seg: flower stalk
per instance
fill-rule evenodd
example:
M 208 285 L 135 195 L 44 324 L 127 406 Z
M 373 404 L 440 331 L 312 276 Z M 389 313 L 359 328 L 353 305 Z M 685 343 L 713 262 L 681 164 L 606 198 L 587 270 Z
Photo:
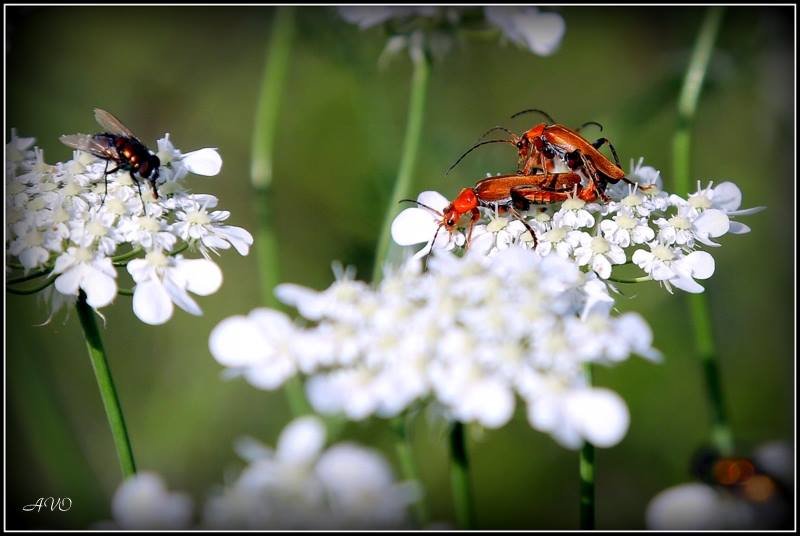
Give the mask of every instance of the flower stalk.
M 396 214 L 397 205 L 401 200 L 410 196 L 412 184 L 412 176 L 420 143 L 430 71 L 430 57 L 421 45 L 411 53 L 413 68 L 406 130 L 403 145 L 402 155 L 392 194 L 386 211 L 376 252 L 372 281 L 376 282 L 380 280 L 384 265 L 389 251 L 391 235 L 391 224 Z
M 413 455 L 411 438 L 408 432 L 406 416 L 401 415 L 392 419 L 392 427 L 396 435 L 395 449 L 400 462 L 403 479 L 409 481 L 416 481 L 421 485 L 417 468 Z M 429 518 L 424 494 L 420 488 L 421 492 L 418 499 L 413 506 L 416 523 L 420 528 L 424 528 L 428 524 Z
M 721 23 L 724 10 L 720 7 L 711 7 L 707 11 L 699 32 L 686 74 L 678 103 L 678 124 L 673 140 L 673 161 L 676 193 L 684 193 L 689 191 L 691 163 L 691 134 L 700 94 Z M 695 351 L 702 365 L 707 395 L 711 409 L 711 443 L 721 455 L 731 455 L 733 451 L 733 436 L 726 412 L 717 351 L 713 334 L 709 304 L 705 293 L 688 296 L 688 301 L 695 344 Z
M 258 220 L 258 228 L 255 239 L 262 302 L 265 306 L 274 307 L 279 305 L 273 294 L 274 287 L 278 284 L 280 275 L 277 262 L 279 247 L 274 223 L 271 185 L 273 178 L 275 142 L 281 102 L 289 68 L 292 44 L 295 32 L 295 11 L 291 6 L 283 6 L 276 9 L 267 51 L 268 58 L 264 69 L 259 96 L 252 145 L 251 182 L 255 190 L 254 202 Z M 285 384 L 285 390 L 291 412 L 295 417 L 311 413 L 310 407 L 304 397 L 302 382 L 295 378 Z
M 81 290 L 77 303 L 77 310 L 92 365 L 109 424 L 124 479 L 136 473 L 136 467 L 124 417 L 96 320 L 94 316 L 94 310 L 86 301 L 86 294 Z
M 451 480 L 454 506 L 458 527 L 462 529 L 473 529 L 475 525 L 472 489 L 469 479 L 469 466 L 466 448 L 465 428 L 463 423 L 456 421 L 453 426 L 450 435 Z

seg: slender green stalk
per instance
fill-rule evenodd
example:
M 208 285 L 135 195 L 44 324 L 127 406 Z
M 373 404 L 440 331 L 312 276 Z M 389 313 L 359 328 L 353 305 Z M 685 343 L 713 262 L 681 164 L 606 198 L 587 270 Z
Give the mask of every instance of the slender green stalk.
M 678 123 L 673 141 L 673 171 L 675 179 L 675 191 L 680 194 L 688 194 L 691 169 L 691 134 L 700 93 L 723 16 L 723 8 L 713 7 L 707 11 L 699 32 L 688 68 L 678 103 Z M 702 365 L 707 395 L 711 412 L 711 444 L 723 455 L 729 455 L 733 453 L 734 440 L 726 412 L 717 352 L 712 327 L 710 311 L 707 295 L 703 293 L 688 296 L 688 301 L 695 343 L 695 351 Z
M 390 245 L 390 230 L 392 221 L 395 216 L 398 204 L 401 200 L 410 196 L 412 184 L 412 175 L 420 143 L 430 70 L 430 60 L 426 53 L 421 50 L 416 54 L 412 54 L 413 60 L 413 69 L 406 130 L 403 145 L 402 155 L 392 194 L 386 210 L 376 252 L 372 281 L 376 282 L 380 280 Z
M 280 275 L 278 266 L 279 250 L 277 236 L 274 226 L 272 193 L 271 188 L 273 176 L 275 141 L 283 93 L 288 73 L 295 28 L 295 13 L 293 7 L 283 6 L 275 9 L 275 16 L 266 52 L 267 58 L 261 83 L 253 134 L 251 172 L 251 182 L 255 190 L 254 200 L 258 223 L 255 244 L 259 274 L 262 302 L 266 306 L 277 308 L 281 306 L 273 294 L 273 289 L 279 282 Z M 311 413 L 311 409 L 304 395 L 302 383 L 298 378 L 291 378 L 284 386 L 291 413 L 295 416 Z
M 400 415 L 392 420 L 392 427 L 397 436 L 395 446 L 397 455 L 401 465 L 403 479 L 417 482 L 420 487 L 420 496 L 414 505 L 414 511 L 417 523 L 420 528 L 425 528 L 429 522 L 429 518 L 424 491 L 421 487 L 422 486 L 414 459 L 411 439 L 407 428 L 406 415 Z
M 649 276 L 644 276 L 633 278 L 619 278 L 611 276 L 607 278 L 609 282 L 610 281 L 620 283 L 639 283 L 651 281 L 653 279 Z
M 93 309 L 87 304 L 85 292 L 80 291 L 77 306 L 78 314 L 86 341 L 89 354 L 117 452 L 124 479 L 136 473 L 136 468 L 132 450 L 120 403 L 113 380 L 100 334 L 94 315 Z
M 580 528 L 586 530 L 591 530 L 595 528 L 595 448 L 590 442 L 584 442 L 579 455 L 580 495 Z M 592 385 L 592 370 L 590 364 L 585 364 L 584 369 L 587 379 L 588 385 Z
M 6 284 L 8 285 L 15 284 L 28 281 L 45 275 L 49 274 L 53 267 L 51 266 L 44 269 L 22 276 L 17 277 L 15 278 L 7 279 Z
M 691 134 L 700 94 L 723 15 L 723 8 L 710 6 L 702 23 L 686 73 L 678 102 L 678 125 L 673 140 L 673 163 L 674 185 L 676 193 L 683 194 L 689 192 L 691 144 Z
M 475 525 L 473 499 L 471 485 L 469 479 L 469 466 L 466 448 L 465 428 L 463 423 L 455 422 L 450 434 L 451 462 L 451 481 L 456 520 L 460 529 L 473 529 Z
M 267 189 L 271 183 L 273 175 L 275 137 L 283 92 L 286 81 L 295 29 L 295 16 L 293 6 L 276 7 L 271 35 L 267 48 L 267 60 L 262 79 L 257 109 L 252 149 L 251 182 L 256 189 Z
M 13 294 L 22 295 L 28 295 L 33 294 L 45 289 L 51 285 L 55 282 L 55 278 L 49 279 L 42 283 L 34 287 L 26 289 L 22 289 L 10 287 L 5 288 L 7 291 Z

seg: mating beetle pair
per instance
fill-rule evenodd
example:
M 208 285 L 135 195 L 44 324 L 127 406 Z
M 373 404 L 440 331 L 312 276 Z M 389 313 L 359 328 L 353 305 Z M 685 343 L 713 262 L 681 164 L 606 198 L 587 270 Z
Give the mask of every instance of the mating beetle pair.
M 471 218 L 468 226 L 467 245 L 469 245 L 473 226 L 480 218 L 479 207 L 496 208 L 508 212 L 523 223 L 532 236 L 534 248 L 539 244 L 535 233 L 518 211 L 528 210 L 532 204 L 546 204 L 563 201 L 573 195 L 585 201 L 608 200 L 605 191 L 609 183 L 616 183 L 621 180 L 633 184 L 625 175 L 613 146 L 605 137 L 591 143 L 579 134 L 580 129 L 592 123 L 603 129 L 598 123 L 589 122 L 574 130 L 556 123 L 545 111 L 531 109 L 513 114 L 512 118 L 531 112 L 542 113 L 550 122 L 536 125 L 520 136 L 503 127 L 494 127 L 483 134 L 482 138 L 492 131 L 501 130 L 509 134 L 509 138 L 480 141 L 467 150 L 447 171 L 452 170 L 466 155 L 476 148 L 489 143 L 505 143 L 514 145 L 518 153 L 518 170 L 516 174 L 493 177 L 479 181 L 475 187 L 463 189 L 441 214 L 442 220 L 440 227 L 452 233 L 462 216 L 469 214 Z M 615 161 L 610 161 L 598 148 L 608 143 Z

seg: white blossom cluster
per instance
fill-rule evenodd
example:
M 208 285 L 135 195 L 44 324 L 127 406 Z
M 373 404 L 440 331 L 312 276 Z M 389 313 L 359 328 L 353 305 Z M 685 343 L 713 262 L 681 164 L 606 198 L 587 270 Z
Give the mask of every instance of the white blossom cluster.
M 600 447 L 616 444 L 627 431 L 629 416 L 625 402 L 613 391 L 589 386 L 584 367 L 588 364 L 614 365 L 634 353 L 657 360 L 649 327 L 638 314 L 611 315 L 612 300 L 604 284 L 560 256 L 541 257 L 523 247 L 507 247 L 490 258 L 475 248 L 462 257 L 436 251 L 424 272 L 420 262 L 413 258 L 399 271 L 388 273 L 376 289 L 341 272 L 330 288 L 320 292 L 288 283 L 275 288 L 280 300 L 296 308 L 308 325 L 301 326 L 279 311 L 262 309 L 223 320 L 210 334 L 211 354 L 234 375 L 241 375 L 256 388 L 275 389 L 299 372 L 310 377 L 305 385 L 311 405 L 320 413 L 341 413 L 355 421 L 374 415 L 388 417 L 397 415 L 418 401 L 436 400 L 455 420 L 497 429 L 513 417 L 517 394 L 525 403 L 530 426 L 550 434 L 562 445 L 577 449 L 585 439 Z
M 133 312 L 146 324 L 163 324 L 173 315 L 173 304 L 192 314 L 201 315 L 201 309 L 189 294 L 208 295 L 217 291 L 222 281 L 222 273 L 208 253 L 233 247 L 242 255 L 247 254 L 254 239 L 246 230 L 225 224 L 230 212 L 216 209 L 218 201 L 213 195 L 189 193 L 183 181 L 189 173 L 210 176 L 218 174 L 223 162 L 215 149 L 205 149 L 183 154 L 173 146 L 168 134 L 158 141 L 158 156 L 161 162 L 157 200 L 146 181 L 141 181 L 141 192 L 127 171 L 121 170 L 108 176 L 106 196 L 106 161 L 81 151 L 75 151 L 73 159 L 52 165 L 45 163 L 42 150 L 34 147 L 34 138 L 18 138 L 14 132 L 6 148 L 6 267 L 9 284 L 19 279 L 8 271 L 22 271 L 22 279 L 46 278 L 41 288 L 54 312 L 68 303 L 73 303 L 81 290 L 85 293 L 87 303 L 96 309 L 108 306 L 119 292 L 117 267 L 125 266 L 133 280 Z M 200 251 L 204 258 L 189 259 L 179 253 L 187 249 Z
M 481 30 L 492 29 L 499 31 L 503 39 L 510 41 L 534 54 L 548 56 L 557 51 L 565 32 L 565 23 L 560 14 L 553 12 L 544 12 L 533 6 L 486 6 L 481 9 L 460 7 L 424 6 L 344 6 L 337 9 L 343 19 L 364 29 L 388 23 L 395 27 L 381 57 L 383 61 L 407 48 L 413 57 L 421 52 L 423 45 L 436 57 L 445 55 L 455 42 L 453 33 L 460 28 L 469 28 Z M 475 21 L 474 13 L 480 13 L 480 21 Z
M 716 268 L 713 257 L 699 247 L 719 247 L 714 240 L 728 233 L 739 234 L 750 232 L 749 227 L 732 218 L 757 212 L 764 208 L 740 209 L 742 194 L 733 182 L 710 183 L 685 198 L 662 191 L 660 173 L 650 166 L 643 166 L 641 161 L 631 164 L 630 179 L 639 184 L 632 186 L 619 182 L 608 189 L 609 203 L 588 203 L 576 197 L 552 205 L 536 206 L 529 213 L 526 221 L 537 235 L 538 244 L 535 250 L 540 256 L 557 255 L 595 273 L 603 280 L 612 279 L 613 266 L 636 264 L 644 273 L 643 277 L 658 281 L 669 291 L 674 287 L 693 293 L 703 292 L 704 288 L 696 280 L 710 278 Z M 403 210 L 393 222 L 392 235 L 396 243 L 403 245 L 427 243 L 415 256 L 426 256 L 432 247 L 456 250 L 466 247 L 465 234 L 460 231 L 449 233 L 442 227 L 442 213 L 450 202 L 440 193 L 428 191 L 418 197 L 419 206 Z M 473 230 L 470 248 L 491 255 L 514 244 L 533 249 L 533 239 L 522 222 L 487 209 L 481 209 L 483 217 Z
M 301 417 L 288 425 L 280 435 L 275 451 L 251 438 L 241 439 L 236 448 L 248 464 L 233 481 L 213 491 L 206 502 L 199 522 L 202 529 L 372 529 L 411 528 L 410 506 L 418 497 L 420 492 L 415 482 L 395 482 L 389 462 L 378 452 L 351 442 L 340 442 L 325 449 L 326 432 L 323 423 L 316 417 Z M 193 508 L 191 499 L 184 493 L 168 492 L 160 476 L 152 473 L 141 473 L 126 480 L 117 491 L 112 502 L 113 527 L 125 529 L 186 529 L 192 526 Z

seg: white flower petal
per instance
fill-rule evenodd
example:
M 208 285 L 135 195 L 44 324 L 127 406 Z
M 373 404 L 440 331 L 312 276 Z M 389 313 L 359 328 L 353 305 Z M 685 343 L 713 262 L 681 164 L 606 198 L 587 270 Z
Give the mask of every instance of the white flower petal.
M 399 245 L 404 246 L 431 241 L 436 230 L 437 226 L 433 218 L 434 216 L 429 210 L 422 208 L 413 207 L 402 210 L 393 221 L 391 227 L 391 233 L 393 240 Z
M 694 251 L 685 257 L 683 260 L 690 268 L 692 277 L 699 279 L 706 279 L 711 277 L 715 270 L 715 262 L 713 257 L 709 253 L 702 251 Z
M 148 324 L 155 325 L 159 325 L 164 323 L 171 318 L 173 311 L 173 306 L 172 301 L 161 283 L 153 280 L 149 280 L 136 285 L 133 297 L 133 309 L 134 313 L 139 319 Z
M 193 259 L 191 260 L 183 260 L 178 264 L 178 268 L 182 273 L 187 283 L 187 290 L 196 294 L 203 296 L 207 296 L 216 292 L 220 287 L 222 283 L 222 272 L 218 266 L 210 260 L 204 259 Z
M 278 461 L 289 464 L 310 466 L 318 457 L 324 446 L 326 435 L 324 423 L 318 417 L 309 416 L 296 419 L 284 428 L 278 440 L 276 455 Z
M 216 360 L 224 366 L 237 367 L 258 363 L 264 356 L 263 340 L 258 325 L 248 317 L 237 315 L 223 320 L 211 331 L 209 342 L 210 351 Z
M 713 188 L 713 206 L 726 212 L 735 211 L 741 206 L 742 196 L 741 191 L 737 185 L 731 182 L 726 181 L 719 184 Z
M 628 429 L 630 418 L 627 406 L 620 396 L 611 390 L 599 388 L 577 390 L 569 395 L 566 404 L 566 411 L 569 419 L 576 427 L 587 441 L 598 447 L 610 447 L 621 441 Z
M 205 148 L 199 150 L 190 152 L 183 155 L 182 161 L 186 168 L 191 172 L 198 175 L 209 176 L 215 176 L 220 172 L 222 165 L 222 160 L 216 148 Z
M 713 237 L 718 237 L 727 233 L 730 226 L 730 221 L 728 217 L 723 211 L 715 209 L 707 209 L 694 221 L 694 225 L 699 234 L 706 235 Z

